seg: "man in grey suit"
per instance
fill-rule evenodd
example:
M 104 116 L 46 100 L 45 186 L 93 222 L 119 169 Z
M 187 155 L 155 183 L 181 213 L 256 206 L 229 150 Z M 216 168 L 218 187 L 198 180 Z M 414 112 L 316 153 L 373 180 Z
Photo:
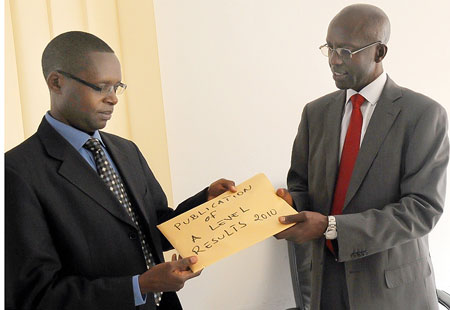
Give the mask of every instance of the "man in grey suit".
M 293 147 L 291 167 L 288 174 L 288 191 L 280 188 L 276 193 L 298 209 L 298 214 L 279 218 L 282 223 L 297 223 L 292 227 L 275 236 L 300 243 L 312 240 L 312 284 L 311 309 L 438 309 L 432 264 L 430 259 L 427 236 L 443 212 L 449 147 L 448 142 L 446 112 L 439 104 L 427 97 L 395 84 L 383 70 L 382 61 L 386 55 L 390 29 L 389 17 L 380 9 L 370 5 L 357 4 L 344 8 L 329 24 L 326 44 L 320 48 L 327 57 L 336 85 L 340 90 L 324 96 L 306 105 Z

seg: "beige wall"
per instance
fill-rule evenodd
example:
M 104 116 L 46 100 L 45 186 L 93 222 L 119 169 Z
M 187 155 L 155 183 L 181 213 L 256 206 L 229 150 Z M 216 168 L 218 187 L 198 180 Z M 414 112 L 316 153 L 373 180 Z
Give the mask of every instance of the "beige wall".
M 153 5 L 152 0 L 94 0 L 6 0 L 5 7 L 5 150 L 11 149 L 35 132 L 44 114 L 49 108 L 49 93 L 42 75 L 40 61 L 43 49 L 52 38 L 63 32 L 77 30 L 91 32 L 104 40 L 114 49 L 122 64 L 123 81 L 128 84 L 127 91 L 120 98 L 112 119 L 104 130 L 134 141 L 140 148 L 172 204 L 172 193 L 160 75 Z

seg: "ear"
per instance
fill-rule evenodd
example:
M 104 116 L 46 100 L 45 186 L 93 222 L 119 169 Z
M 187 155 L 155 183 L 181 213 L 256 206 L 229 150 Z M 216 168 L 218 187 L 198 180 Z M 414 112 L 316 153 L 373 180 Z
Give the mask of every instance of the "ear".
M 46 82 L 50 91 L 51 92 L 52 92 L 60 94 L 61 92 L 61 87 L 63 86 L 64 82 L 64 78 L 62 75 L 55 71 L 52 71 L 48 76 L 46 80 Z
M 377 47 L 377 48 L 375 56 L 375 61 L 376 63 L 380 63 L 385 57 L 387 53 L 388 47 L 384 44 L 380 43 Z

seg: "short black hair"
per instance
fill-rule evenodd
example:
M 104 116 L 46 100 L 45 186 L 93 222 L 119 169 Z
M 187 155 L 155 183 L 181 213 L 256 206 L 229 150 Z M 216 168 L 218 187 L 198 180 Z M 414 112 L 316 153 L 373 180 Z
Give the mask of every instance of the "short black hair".
M 75 74 L 84 69 L 88 63 L 87 55 L 92 52 L 103 52 L 114 53 L 111 47 L 101 39 L 94 35 L 86 32 L 78 31 L 69 31 L 61 34 L 51 40 L 44 50 L 41 61 L 44 78 L 47 78 L 52 71 L 61 70 L 74 74 Z

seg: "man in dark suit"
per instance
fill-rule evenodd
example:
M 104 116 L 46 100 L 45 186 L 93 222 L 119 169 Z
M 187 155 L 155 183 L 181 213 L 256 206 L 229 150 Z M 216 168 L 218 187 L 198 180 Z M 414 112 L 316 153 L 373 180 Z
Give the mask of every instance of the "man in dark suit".
M 196 262 L 195 256 L 164 263 L 162 251 L 172 248 L 155 226 L 228 190 L 234 191 L 234 182 L 223 179 L 216 181 L 208 188 L 182 203 L 175 211 L 168 207 L 166 196 L 134 142 L 98 130 L 105 127 L 118 101 L 117 97 L 127 86 L 121 82 L 120 63 L 111 48 L 99 38 L 85 32 L 67 32 L 53 39 L 45 49 L 42 59 L 43 72 L 50 92 L 51 108 L 44 118 L 35 134 L 5 155 L 5 193 L 6 275 L 5 279 L 6 309 L 78 309 L 182 309 L 175 292 L 182 288 L 185 281 L 199 275 L 189 270 L 189 266 Z
M 429 253 L 427 236 L 443 212 L 449 147 L 447 133 L 447 118 L 445 110 L 432 99 L 395 84 L 383 70 L 382 61 L 386 55 L 390 29 L 389 17 L 379 8 L 369 5 L 358 4 L 345 7 L 331 22 L 328 29 L 326 44 L 320 48 L 328 60 L 336 85 L 340 90 L 324 96 L 306 105 L 293 147 L 291 167 L 288 174 L 288 191 L 281 189 L 276 192 L 297 209 L 299 214 L 279 218 L 282 223 L 297 223 L 276 236 L 300 243 L 312 240 L 312 284 L 311 309 L 409 309 L 438 309 L 433 270 Z

